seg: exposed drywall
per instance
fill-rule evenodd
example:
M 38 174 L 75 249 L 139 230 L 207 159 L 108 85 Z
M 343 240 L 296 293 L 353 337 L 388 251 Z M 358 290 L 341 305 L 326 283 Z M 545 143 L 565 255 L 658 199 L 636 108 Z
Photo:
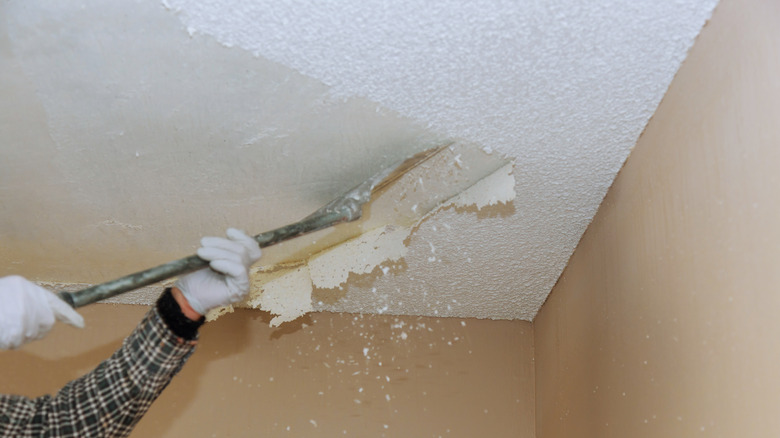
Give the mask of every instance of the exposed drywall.
M 229 316 L 204 326 L 197 351 L 130 436 L 179 437 L 186 436 L 347 437 L 409 437 L 430 436 L 471 437 L 487 434 L 495 437 L 534 438 L 533 339 L 531 323 L 520 321 L 488 321 L 471 319 L 340 315 L 321 312 L 277 331 L 269 328 L 267 313 L 239 310 Z M 15 352 L 0 352 L 0 371 L 5 377 L 0 384 L 0 393 L 19 393 L 33 396 L 52 392 L 108 357 L 141 318 L 147 307 L 97 304 L 83 309 L 87 327 L 81 331 L 59 324 L 48 337 Z
M 777 79 L 780 74 L 780 3 L 770 0 L 723 0 L 703 31 L 572 258 L 561 279 L 534 321 L 537 382 L 537 436 L 541 438 L 678 437 L 778 436 L 780 396 L 780 325 L 778 321 L 780 272 L 780 199 L 778 195 L 780 168 L 780 90 Z
M 220 233 L 228 224 L 257 233 L 301 219 L 337 195 L 400 158 L 442 141 L 417 124 L 364 99 L 332 99 L 326 86 L 291 69 L 240 50 L 228 50 L 208 37 L 189 37 L 178 21 L 157 2 L 143 1 L 126 5 L 92 1 L 81 3 L 3 2 L 2 57 L 4 79 L 0 106 L 3 154 L 0 238 L 4 272 L 15 272 L 44 280 L 91 282 L 109 279 L 193 252 L 201 235 Z

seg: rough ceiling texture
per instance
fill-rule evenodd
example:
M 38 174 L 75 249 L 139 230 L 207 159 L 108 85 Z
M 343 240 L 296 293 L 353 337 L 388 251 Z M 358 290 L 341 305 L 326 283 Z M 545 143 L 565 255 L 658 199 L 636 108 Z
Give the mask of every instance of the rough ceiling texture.
M 295 221 L 396 159 L 452 138 L 513 161 L 516 197 L 511 204 L 482 209 L 446 208 L 422 222 L 406 241 L 408 251 L 403 260 L 354 277 L 335 294 L 316 290 L 314 308 L 324 310 L 532 320 L 548 294 L 717 0 L 582 2 L 578 0 L 486 2 L 365 1 L 317 2 L 167 0 L 52 2 L 26 0 L 0 2 L 0 274 L 18 273 L 42 281 L 93 284 L 192 253 L 201 235 L 218 233 L 231 224 L 256 233 Z

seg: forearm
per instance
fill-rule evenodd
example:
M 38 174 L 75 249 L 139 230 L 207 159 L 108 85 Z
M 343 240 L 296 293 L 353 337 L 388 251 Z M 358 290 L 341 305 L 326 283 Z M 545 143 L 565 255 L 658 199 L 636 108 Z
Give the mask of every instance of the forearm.
M 184 316 L 171 292 L 167 290 L 154 307 L 115 353 L 90 373 L 69 383 L 54 396 L 46 396 L 35 399 L 28 399 L 17 396 L 0 396 L 0 436 L 40 436 L 47 430 L 52 436 L 65 437 L 123 437 L 128 435 L 136 424 L 194 351 L 198 328 L 203 320 L 194 321 Z

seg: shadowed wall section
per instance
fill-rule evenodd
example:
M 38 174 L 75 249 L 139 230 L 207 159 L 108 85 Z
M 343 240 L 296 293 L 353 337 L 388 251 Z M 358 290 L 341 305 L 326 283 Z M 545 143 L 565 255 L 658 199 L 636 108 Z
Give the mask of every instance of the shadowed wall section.
M 780 89 L 777 78 L 780 73 L 780 4 L 770 0 L 723 0 L 700 36 L 550 296 L 534 322 L 537 372 L 537 433 L 540 438 L 743 436 L 779 436 L 780 430 L 777 408 L 780 403 L 780 325 L 779 321 L 780 245 L 780 127 Z

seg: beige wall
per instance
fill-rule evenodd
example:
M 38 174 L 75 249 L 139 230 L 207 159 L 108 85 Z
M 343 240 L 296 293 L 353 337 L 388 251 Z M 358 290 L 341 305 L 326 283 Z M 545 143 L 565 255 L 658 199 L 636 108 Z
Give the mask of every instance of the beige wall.
M 138 426 L 133 436 L 146 437 L 278 437 L 383 437 L 497 437 L 530 438 L 534 436 L 534 379 L 532 326 L 529 322 L 444 318 L 402 317 L 317 313 L 275 330 L 268 327 L 269 315 L 258 311 L 238 311 L 203 327 L 199 349 Z M 0 352 L 0 392 L 34 396 L 51 392 L 108 357 L 141 318 L 147 307 L 97 304 L 82 309 L 88 327 L 81 331 L 59 325 L 46 339 L 31 344 L 20 351 Z
M 537 437 L 757 437 L 780 436 L 780 204 L 780 3 L 773 0 L 723 0 L 697 41 L 548 300 L 536 318 Z

